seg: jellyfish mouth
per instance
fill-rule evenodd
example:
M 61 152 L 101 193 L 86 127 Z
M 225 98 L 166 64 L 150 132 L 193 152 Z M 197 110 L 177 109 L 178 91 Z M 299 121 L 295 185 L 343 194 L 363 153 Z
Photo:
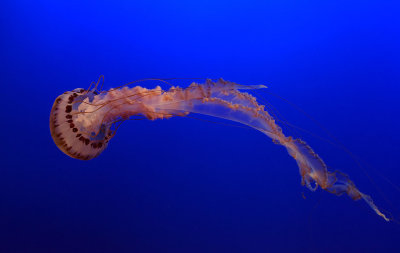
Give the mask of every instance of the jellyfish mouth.
M 93 138 L 89 135 L 81 131 L 81 128 L 75 120 L 77 110 L 76 109 L 76 104 L 83 100 L 81 96 L 88 96 L 84 94 L 85 89 L 75 89 L 74 91 L 66 92 L 57 98 L 54 103 L 50 115 L 50 120 L 49 122 L 51 135 L 55 143 L 60 150 L 67 155 L 73 158 L 81 160 L 89 160 L 98 156 L 107 146 L 109 139 L 101 138 L 99 137 L 104 137 L 104 135 L 97 136 L 97 138 Z

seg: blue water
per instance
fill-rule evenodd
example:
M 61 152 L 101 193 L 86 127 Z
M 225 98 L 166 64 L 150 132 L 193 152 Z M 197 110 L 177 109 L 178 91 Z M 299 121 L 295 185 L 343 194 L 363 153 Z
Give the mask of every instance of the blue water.
M 400 225 L 395 222 L 388 223 L 379 217 L 362 201 L 353 201 L 346 196 L 338 197 L 321 190 L 313 193 L 301 186 L 297 165 L 283 148 L 273 144 L 267 137 L 256 131 L 225 125 L 227 122 L 204 117 L 200 120 L 180 118 L 161 121 L 134 121 L 124 123 L 103 154 L 91 161 L 79 161 L 65 155 L 55 146 L 49 132 L 49 114 L 53 102 L 60 93 L 80 87 L 85 88 L 103 73 L 106 89 L 142 78 L 223 78 L 242 84 L 267 84 L 269 92 L 255 92 L 255 96 L 268 101 L 292 124 L 311 132 L 284 127 L 285 133 L 292 133 L 307 141 L 332 169 L 338 169 L 350 175 L 360 190 L 371 195 L 378 206 L 400 221 L 399 121 L 400 61 L 399 5 L 394 1 L 202 1 L 6 1 L 0 3 L 1 55 L 1 137 L 2 143 L 0 178 L 0 252 L 295 252 L 400 252 Z M 342 150 L 314 135 L 329 139 L 328 131 L 367 164 L 362 169 Z M 300 108 L 326 128 L 326 132 L 295 107 Z M 297 106 L 293 106 L 273 96 L 272 91 Z M 184 79 L 172 84 L 188 85 Z M 146 83 L 147 88 L 155 87 L 156 83 Z

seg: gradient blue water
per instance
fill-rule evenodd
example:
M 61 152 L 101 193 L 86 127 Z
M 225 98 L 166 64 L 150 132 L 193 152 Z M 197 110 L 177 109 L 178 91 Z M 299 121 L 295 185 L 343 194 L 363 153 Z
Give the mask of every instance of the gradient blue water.
M 297 166 L 283 148 L 273 145 L 268 138 L 255 131 L 184 118 L 152 122 L 148 121 L 128 122 L 123 125 L 109 147 L 99 158 L 86 162 L 71 159 L 59 151 L 52 141 L 48 127 L 48 117 L 54 99 L 65 91 L 80 87 L 85 88 L 101 74 L 106 76 L 106 89 L 141 78 L 192 77 L 224 78 L 242 84 L 268 84 L 270 90 L 294 103 L 313 116 L 352 151 L 372 166 L 361 169 L 341 150 L 304 132 L 295 132 L 310 143 L 328 165 L 348 173 L 361 190 L 372 195 L 379 206 L 391 212 L 395 218 L 400 219 L 400 193 L 382 177 L 387 178 L 398 187 L 400 180 L 398 156 L 400 136 L 399 106 L 400 60 L 399 5 L 393 1 L 266 1 L 1 1 L 1 136 L 2 144 L 0 178 L 0 252 L 324 252 L 399 252 L 400 227 L 395 223 L 386 223 L 372 212 L 365 203 L 319 191 L 312 193 L 301 186 Z M 326 137 L 325 133 L 299 111 L 266 93 L 256 93 L 276 107 L 291 123 Z M 369 181 L 365 170 L 375 182 Z

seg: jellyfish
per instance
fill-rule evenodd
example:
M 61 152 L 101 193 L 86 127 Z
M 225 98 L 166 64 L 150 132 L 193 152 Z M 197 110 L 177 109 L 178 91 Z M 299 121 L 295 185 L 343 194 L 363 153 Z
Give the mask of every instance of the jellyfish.
M 297 163 L 301 177 L 301 183 L 312 191 L 316 191 L 318 187 L 328 192 L 339 196 L 345 194 L 354 200 L 363 199 L 375 213 L 387 221 L 390 221 L 377 207 L 370 196 L 361 192 L 349 178 L 346 174 L 339 171 L 329 171 L 325 163 L 320 157 L 307 143 L 300 139 L 285 135 L 265 106 L 258 103 L 255 97 L 242 90 L 250 90 L 267 88 L 263 85 L 242 85 L 221 79 L 217 81 L 208 79 L 203 83 L 192 82 L 187 88 L 171 87 L 167 90 L 163 90 L 160 86 L 150 89 L 139 86 L 131 87 L 123 86 L 106 91 L 98 92 L 97 85 L 92 89 L 84 89 L 80 88 L 68 91 L 56 98 L 50 114 L 50 129 L 53 140 L 59 149 L 70 157 L 82 160 L 89 160 L 95 158 L 105 150 L 121 122 L 136 117 L 141 117 L 149 120 L 166 119 L 178 116 L 185 116 L 191 113 L 207 115 L 240 123 L 255 129 L 269 137 L 273 142 L 286 148 L 289 154 Z

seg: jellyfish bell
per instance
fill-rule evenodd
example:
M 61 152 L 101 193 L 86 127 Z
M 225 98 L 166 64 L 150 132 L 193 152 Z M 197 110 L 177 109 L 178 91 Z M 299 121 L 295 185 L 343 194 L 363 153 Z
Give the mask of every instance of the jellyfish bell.
M 92 90 L 86 90 L 81 88 L 77 88 L 72 91 L 68 91 L 57 97 L 52 107 L 50 115 L 50 132 L 55 143 L 60 150 L 70 157 L 82 160 L 89 160 L 98 156 L 107 146 L 109 141 L 112 137 L 112 132 L 107 124 L 101 124 L 97 131 L 88 132 L 89 130 L 84 127 L 79 121 L 78 118 L 80 114 L 79 107 L 82 103 L 92 102 L 94 98 L 98 93 Z

